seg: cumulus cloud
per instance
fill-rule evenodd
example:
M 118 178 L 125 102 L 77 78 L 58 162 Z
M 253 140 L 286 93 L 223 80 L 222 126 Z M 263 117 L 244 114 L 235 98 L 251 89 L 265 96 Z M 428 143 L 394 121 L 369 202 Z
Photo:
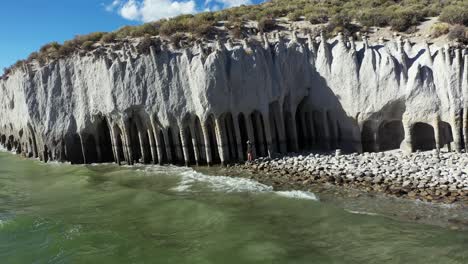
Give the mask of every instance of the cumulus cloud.
M 217 0 L 213 2 L 216 2 L 220 4 L 225 8 L 233 7 L 243 5 L 253 4 L 252 3 L 250 0 Z
M 135 0 L 131 0 L 127 2 L 120 8 L 119 13 L 123 18 L 130 20 L 140 20 L 141 18 L 141 12 L 140 8 L 138 4 Z
M 105 8 L 110 11 L 117 11 L 118 14 L 124 18 L 130 20 L 145 22 L 149 22 L 163 18 L 173 17 L 182 14 L 190 14 L 197 13 L 198 11 L 195 0 L 188 0 L 186 1 L 182 0 L 178 1 L 168 0 L 115 0 Z
M 164 18 L 172 17 L 183 14 L 192 14 L 204 11 L 215 11 L 221 9 L 247 4 L 252 4 L 252 0 L 207 0 L 204 2 L 200 1 L 201 5 L 197 6 L 196 0 L 112 0 L 114 1 L 105 7 L 108 12 L 116 12 L 121 16 L 126 19 L 135 21 L 148 22 Z

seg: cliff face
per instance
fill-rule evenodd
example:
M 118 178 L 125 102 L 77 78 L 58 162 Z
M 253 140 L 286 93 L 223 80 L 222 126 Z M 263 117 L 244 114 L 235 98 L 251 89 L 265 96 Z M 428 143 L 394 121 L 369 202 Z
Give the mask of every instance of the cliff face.
M 276 152 L 339 148 L 349 151 L 374 151 L 401 148 L 409 150 L 439 148 L 445 146 L 463 149 L 468 135 L 468 52 L 457 48 L 441 48 L 395 40 L 387 43 L 370 45 L 366 41 L 355 43 L 338 36 L 334 41 L 318 41 L 310 39 L 299 39 L 293 35 L 291 40 L 268 40 L 263 36 L 262 41 L 237 45 L 216 43 L 210 51 L 199 46 L 188 49 L 170 49 L 164 46 L 150 48 L 148 54 L 138 54 L 129 45 L 118 51 L 109 49 L 84 56 L 75 55 L 33 70 L 31 66 L 16 71 L 0 83 L 0 137 L 3 144 L 29 156 L 34 156 L 46 160 L 69 160 L 75 163 L 112 161 L 121 162 L 222 162 L 245 159 L 246 140 L 252 141 L 256 155 L 266 155 Z

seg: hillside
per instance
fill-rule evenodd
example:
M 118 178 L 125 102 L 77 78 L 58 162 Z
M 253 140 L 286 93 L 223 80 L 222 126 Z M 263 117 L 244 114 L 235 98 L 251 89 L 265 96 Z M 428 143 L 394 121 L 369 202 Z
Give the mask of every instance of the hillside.
M 173 43 L 176 48 L 183 46 L 189 46 L 198 40 L 207 41 L 217 38 L 233 40 L 247 38 L 260 32 L 274 33 L 283 31 L 287 36 L 292 29 L 316 36 L 323 31 L 330 36 L 335 36 L 339 31 L 348 36 L 355 36 L 361 34 L 369 35 L 371 42 L 390 38 L 397 33 L 413 41 L 426 40 L 445 43 L 452 41 L 463 44 L 468 43 L 468 0 L 403 0 L 399 1 L 373 0 L 353 0 L 349 1 L 333 0 L 273 0 L 259 5 L 243 6 L 215 12 L 207 12 L 194 15 L 183 15 L 170 19 L 165 19 L 137 26 L 126 26 L 114 32 L 97 32 L 76 37 L 72 40 L 60 44 L 56 42 L 46 44 L 37 52 L 32 53 L 27 59 L 19 61 L 10 67 L 4 70 L 4 79 L 14 69 L 35 61 L 41 65 L 56 59 L 66 57 L 76 52 L 85 53 L 96 49 L 103 45 L 126 42 L 131 38 L 142 38 L 142 46 L 152 46 L 155 42 L 165 41 Z

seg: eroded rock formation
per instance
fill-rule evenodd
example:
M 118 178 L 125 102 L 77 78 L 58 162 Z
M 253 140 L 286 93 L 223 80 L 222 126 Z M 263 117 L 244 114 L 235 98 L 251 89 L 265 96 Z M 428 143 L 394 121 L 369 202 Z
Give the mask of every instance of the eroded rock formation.
M 44 160 L 67 160 L 73 163 L 107 162 L 182 163 L 214 163 L 245 160 L 246 140 L 253 141 L 257 156 L 296 151 L 340 149 L 347 151 L 377 151 L 400 148 L 410 151 L 447 147 L 460 151 L 468 142 L 468 54 L 466 49 L 454 47 L 435 47 L 424 43 L 414 44 L 397 39 L 385 43 L 369 44 L 365 38 L 359 42 L 339 36 L 331 41 L 322 38 L 300 37 L 293 33 L 291 39 L 261 36 L 254 40 L 237 43 L 217 41 L 210 46 L 196 45 L 190 48 L 176 49 L 163 44 L 151 47 L 147 53 L 139 53 L 129 43 L 120 49 L 100 48 L 91 54 L 83 55 L 76 54 L 68 58 L 50 62 L 42 67 L 31 65 L 15 71 L 0 83 L 0 140 L 8 148 Z

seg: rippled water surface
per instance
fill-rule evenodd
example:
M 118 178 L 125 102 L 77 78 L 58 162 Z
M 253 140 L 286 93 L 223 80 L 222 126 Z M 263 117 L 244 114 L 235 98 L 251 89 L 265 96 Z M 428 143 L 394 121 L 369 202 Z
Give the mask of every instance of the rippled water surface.
M 271 187 L 241 178 L 213 177 L 185 168 L 149 166 L 119 167 L 112 165 L 86 166 L 73 166 L 61 164 L 42 164 L 36 161 L 22 159 L 7 153 L 0 153 L 0 263 L 247 263 L 468 263 L 468 232 L 461 230 L 451 230 L 448 226 L 419 223 L 387 216 L 378 210 L 387 207 L 397 211 L 414 211 L 418 204 L 400 205 L 384 200 L 343 197 L 334 199 L 329 193 L 295 192 L 274 192 Z M 427 214 L 442 211 L 447 209 L 431 207 Z M 449 211 L 441 214 L 463 214 L 464 211 Z M 425 209 L 421 209 L 418 217 L 424 217 Z

